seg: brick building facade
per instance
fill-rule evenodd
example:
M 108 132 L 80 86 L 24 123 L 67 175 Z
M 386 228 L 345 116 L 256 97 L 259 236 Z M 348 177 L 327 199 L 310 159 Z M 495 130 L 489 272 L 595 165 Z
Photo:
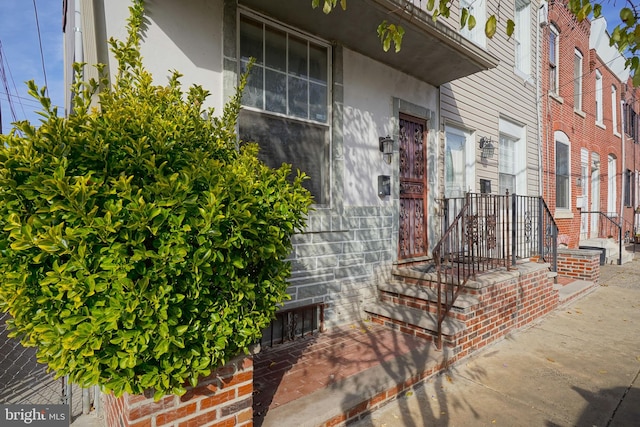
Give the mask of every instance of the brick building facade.
M 634 213 L 637 206 L 638 170 L 640 163 L 640 150 L 636 147 L 637 137 L 637 90 L 630 85 L 629 73 L 624 66 L 624 57 L 609 45 L 609 36 L 606 31 L 606 21 L 602 18 L 591 21 L 578 22 L 566 7 L 564 1 L 552 1 L 549 6 L 547 19 L 543 31 L 541 51 L 542 85 L 542 147 L 543 195 L 553 212 L 559 227 L 559 241 L 571 248 L 577 248 L 583 239 L 615 236 L 614 222 L 625 225 L 624 229 L 630 240 L 634 222 Z

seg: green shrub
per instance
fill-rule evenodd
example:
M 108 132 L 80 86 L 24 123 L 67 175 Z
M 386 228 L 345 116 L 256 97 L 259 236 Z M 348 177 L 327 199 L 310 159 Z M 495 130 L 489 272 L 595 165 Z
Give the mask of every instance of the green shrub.
M 219 118 L 201 107 L 208 93 L 196 85 L 183 93 L 177 72 L 166 86 L 153 85 L 151 75 L 143 68 L 138 45 L 143 16 L 143 1 L 137 0 L 131 8 L 126 42 L 110 41 L 120 67 L 112 85 L 105 79 L 74 85 L 74 113 L 61 119 L 43 92 L 30 82 L 30 91 L 43 105 L 41 125 L 37 129 L 27 122 L 17 123 L 11 134 L 0 139 L 0 310 L 10 312 L 9 328 L 27 346 L 36 346 L 39 361 L 83 386 L 98 384 L 106 391 L 138 394 L 152 387 L 157 398 L 166 393 L 182 394 L 186 383 L 196 384 L 200 375 L 206 375 L 254 343 L 273 317 L 277 305 L 285 299 L 290 266 L 285 260 L 291 250 L 291 235 L 303 227 L 312 196 L 302 187 L 303 175 L 289 179 L 290 166 L 273 170 L 256 160 L 257 147 L 238 143 L 235 131 L 242 84 Z M 90 108 L 95 95 L 99 97 L 99 108 Z

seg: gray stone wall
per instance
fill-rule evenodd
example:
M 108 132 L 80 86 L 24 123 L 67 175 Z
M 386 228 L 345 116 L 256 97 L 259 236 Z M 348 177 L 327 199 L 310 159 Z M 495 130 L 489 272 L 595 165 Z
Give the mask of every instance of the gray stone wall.
M 396 249 L 392 239 L 393 211 L 392 207 L 346 207 L 343 215 L 337 215 L 329 211 L 316 211 L 309 216 L 307 231 L 295 236 L 293 242 L 294 247 L 290 259 L 292 266 L 292 275 L 288 291 L 292 299 L 284 304 L 286 309 L 316 303 L 325 303 L 325 325 L 329 327 L 357 320 L 363 315 L 362 306 L 376 298 L 377 284 L 388 277 Z

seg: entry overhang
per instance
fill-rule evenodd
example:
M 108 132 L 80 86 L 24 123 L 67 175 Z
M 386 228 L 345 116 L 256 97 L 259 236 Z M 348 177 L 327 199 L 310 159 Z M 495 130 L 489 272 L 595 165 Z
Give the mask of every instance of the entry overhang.
M 323 13 L 321 8 L 313 9 L 310 0 L 239 0 L 240 4 L 329 41 L 338 43 L 430 84 L 437 86 L 475 73 L 493 68 L 498 65 L 498 59 L 479 46 L 463 37 L 457 32 L 439 20 L 434 22 L 426 11 L 407 0 L 348 0 L 346 11 L 338 8 L 328 15 Z M 396 53 L 392 50 L 384 52 L 377 34 L 377 26 L 384 21 L 401 25 L 405 30 L 401 51 Z

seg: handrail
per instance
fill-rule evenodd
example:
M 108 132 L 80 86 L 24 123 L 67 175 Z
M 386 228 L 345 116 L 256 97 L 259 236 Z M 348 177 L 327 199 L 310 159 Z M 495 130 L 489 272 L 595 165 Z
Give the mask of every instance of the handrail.
M 527 258 L 537 254 L 541 260 L 551 263 L 551 271 L 557 271 L 557 246 L 558 226 L 543 198 L 538 196 L 523 196 L 513 194 L 512 199 L 512 262 L 515 266 L 516 259 Z
M 541 208 L 540 211 L 544 211 L 544 217 L 542 218 L 540 223 L 544 225 L 544 242 L 541 235 L 540 242 L 539 253 L 542 259 L 546 262 L 550 262 L 551 266 L 551 271 L 557 272 L 557 250 L 558 246 L 557 242 L 558 232 L 559 228 L 549 208 L 544 199 L 540 197 Z M 544 255 L 551 251 L 552 257 L 550 260 Z
M 470 276 L 466 267 L 469 264 L 463 263 L 454 263 L 453 259 L 453 255 L 460 249 L 456 243 L 464 232 L 463 218 L 468 215 L 469 205 L 469 200 L 465 197 L 464 205 L 455 218 L 443 233 L 441 238 L 432 251 L 437 277 L 437 327 L 436 348 L 442 349 L 442 324 L 447 314 L 452 307 L 460 291 Z M 443 282 L 446 286 L 443 302 Z
M 612 218 L 605 213 L 600 211 L 581 211 L 581 215 L 592 214 L 597 215 L 601 218 L 605 219 L 607 221 L 599 221 L 598 233 L 598 237 L 601 238 L 605 237 L 603 231 L 607 231 L 606 235 L 607 239 L 615 236 L 610 231 L 617 231 L 618 251 L 619 249 L 618 265 L 622 265 L 622 226 L 618 223 Z M 607 228 L 603 223 L 603 222 L 609 226 Z
M 432 253 L 437 275 L 437 337 L 436 346 L 441 349 L 442 341 L 442 324 L 461 290 L 471 278 L 475 278 L 477 273 L 500 267 L 510 270 L 518 258 L 527 258 L 537 255 L 545 262 L 550 262 L 551 271 L 557 271 L 557 244 L 558 228 L 552 214 L 542 197 L 510 195 L 507 191 L 506 195 L 467 193 L 464 198 L 442 199 L 443 225 L 442 237 L 435 246 Z M 451 221 L 449 214 L 454 211 L 458 213 Z
M 436 345 L 440 348 L 442 337 L 442 324 L 460 291 L 471 277 L 475 277 L 477 273 L 500 267 L 511 268 L 511 253 L 509 241 L 511 237 L 509 214 L 510 209 L 509 196 L 467 193 L 460 210 L 450 224 L 445 224 L 442 236 L 432 252 L 437 274 L 438 296 L 437 314 L 438 325 Z M 453 199 L 444 199 L 444 211 L 447 218 L 449 202 Z M 454 205 L 458 208 L 461 201 L 453 198 Z

